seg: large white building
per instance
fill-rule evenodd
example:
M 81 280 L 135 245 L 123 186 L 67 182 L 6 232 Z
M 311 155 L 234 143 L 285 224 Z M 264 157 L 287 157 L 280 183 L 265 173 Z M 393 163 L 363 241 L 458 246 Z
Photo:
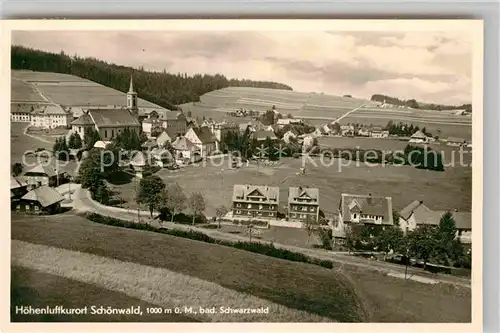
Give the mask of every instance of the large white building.
M 30 123 L 30 126 L 47 129 L 50 129 L 60 127 L 68 127 L 73 119 L 71 114 L 65 110 L 60 105 L 54 104 L 11 104 L 11 122 L 21 122 Z

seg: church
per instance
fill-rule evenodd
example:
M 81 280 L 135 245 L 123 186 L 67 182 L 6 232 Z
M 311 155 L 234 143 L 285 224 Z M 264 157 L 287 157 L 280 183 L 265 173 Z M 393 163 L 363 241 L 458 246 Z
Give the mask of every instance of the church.
M 85 132 L 87 128 L 95 128 L 103 141 L 111 141 L 126 128 L 135 131 L 139 134 L 141 130 L 141 124 L 139 120 L 139 113 L 137 100 L 138 98 L 137 94 L 134 90 L 132 77 L 131 76 L 129 90 L 127 93 L 127 104 L 126 108 L 93 108 L 89 109 L 82 115 L 71 123 L 71 132 L 79 134 L 82 140 L 84 140 Z

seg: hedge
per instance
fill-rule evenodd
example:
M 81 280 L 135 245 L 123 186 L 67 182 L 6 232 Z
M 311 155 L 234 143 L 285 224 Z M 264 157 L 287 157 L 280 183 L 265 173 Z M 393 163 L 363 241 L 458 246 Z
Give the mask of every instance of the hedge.
M 84 216 L 89 220 L 98 223 L 108 225 L 133 229 L 139 230 L 143 230 L 166 234 L 177 237 L 180 237 L 208 243 L 217 244 L 264 255 L 291 261 L 308 263 L 331 269 L 333 268 L 333 263 L 328 260 L 321 260 L 309 257 L 303 254 L 283 249 L 276 248 L 273 244 L 267 244 L 255 242 L 234 242 L 222 240 L 217 240 L 201 232 L 191 230 L 187 231 L 176 229 L 157 228 L 150 225 L 126 221 L 105 216 L 95 213 L 88 213 Z

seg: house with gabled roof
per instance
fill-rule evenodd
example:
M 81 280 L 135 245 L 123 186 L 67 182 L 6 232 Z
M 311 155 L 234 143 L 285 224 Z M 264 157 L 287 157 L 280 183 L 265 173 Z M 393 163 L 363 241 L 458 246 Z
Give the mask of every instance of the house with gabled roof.
M 156 139 L 156 140 L 158 147 L 164 147 L 167 142 L 171 142 L 170 143 L 173 141 L 171 136 L 166 132 L 164 130 Z
M 438 227 L 441 219 L 441 217 L 447 212 L 443 210 L 436 211 L 429 208 L 421 201 L 415 200 L 402 209 L 399 213 L 399 226 L 404 233 L 414 230 L 420 226 L 427 225 Z M 463 243 L 471 243 L 472 225 L 472 217 L 471 212 L 460 212 L 456 210 L 450 211 L 454 220 L 457 231 L 457 236 L 461 241 Z
M 279 187 L 272 187 L 265 185 L 259 185 L 235 184 L 233 188 L 232 209 L 233 217 L 253 219 L 275 219 L 277 216 L 279 205 Z
M 198 146 L 185 137 L 177 137 L 173 143 L 172 141 L 172 146 L 175 151 L 175 159 L 182 162 L 183 164 L 187 164 L 183 161 L 191 162 L 195 162 L 201 159 L 201 152 Z
M 302 187 L 290 187 L 288 194 L 288 215 L 289 221 L 306 223 L 308 222 L 317 223 L 319 219 L 319 189 L 315 188 Z
M 14 204 L 13 209 L 19 212 L 23 212 L 29 214 L 52 214 L 57 212 L 60 208 L 60 204 L 65 198 L 55 189 L 45 185 L 34 188 L 26 193 L 21 199 Z
M 370 194 L 367 195 L 351 194 L 342 193 L 338 211 L 339 216 L 337 220 L 337 224 L 333 226 L 333 234 L 340 239 L 344 239 L 349 227 L 355 224 L 359 224 L 384 227 L 394 225 L 392 209 L 392 198 L 390 197 L 373 196 Z
M 424 134 L 421 130 L 417 130 L 413 135 L 411 135 L 409 142 L 412 143 L 427 143 L 428 141 L 428 136 Z
M 35 187 L 47 185 L 48 186 L 52 186 L 56 183 L 58 174 L 56 168 L 50 164 L 40 163 L 28 169 L 23 173 L 22 178 L 27 184 L 29 190 L 30 189 Z
M 253 132 L 251 136 L 251 137 L 256 139 L 259 142 L 263 142 L 267 140 L 268 138 L 272 141 L 278 140 L 278 139 L 273 131 L 262 130 L 258 130 L 254 132 Z
M 197 147 L 201 153 L 201 157 L 205 158 L 215 152 L 217 147 L 216 142 L 217 140 L 208 127 L 202 127 L 200 128 L 189 128 L 184 137 L 187 139 Z

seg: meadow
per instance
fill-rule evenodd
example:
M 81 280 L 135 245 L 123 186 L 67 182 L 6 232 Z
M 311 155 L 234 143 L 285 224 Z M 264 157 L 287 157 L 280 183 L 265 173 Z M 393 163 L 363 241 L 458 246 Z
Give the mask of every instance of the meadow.
M 356 296 L 349 281 L 341 274 L 319 266 L 277 259 L 240 250 L 171 236 L 95 224 L 81 217 L 68 215 L 64 218 L 47 218 L 41 223 L 34 218 L 13 216 L 12 234 L 13 244 L 13 262 L 30 267 L 34 266 L 53 273 L 70 275 L 75 279 L 105 285 L 108 278 L 113 278 L 115 282 L 107 282 L 108 289 L 130 293 L 137 293 L 136 297 L 156 304 L 173 305 L 180 300 L 185 305 L 196 307 L 201 305 L 245 307 L 270 306 L 271 317 L 261 316 L 260 321 L 325 321 L 358 322 L 364 319 Z M 244 316 L 233 316 L 233 321 L 246 321 Z M 41 225 L 36 235 L 30 231 L 35 225 Z M 51 269 L 49 261 L 51 257 L 58 259 Z M 90 264 L 74 266 L 76 257 L 80 262 Z M 86 271 L 99 274 L 86 275 Z M 100 270 L 107 267 L 106 271 Z M 216 318 L 209 319 L 220 321 Z
M 306 160 L 306 175 L 298 175 L 299 169 L 302 165 L 302 159 L 283 158 L 281 165 L 274 167 L 259 166 L 254 163 L 235 170 L 229 170 L 227 160 L 221 164 L 213 165 L 207 162 L 206 165 L 190 166 L 174 171 L 163 169 L 156 173 L 168 184 L 176 181 L 187 195 L 197 191 L 204 195 L 206 203 L 205 215 L 214 217 L 216 208 L 222 205 L 230 206 L 234 184 L 244 184 L 280 186 L 280 205 L 281 211 L 287 206 L 288 186 L 316 187 L 320 190 L 320 208 L 327 213 L 335 212 L 338 206 L 341 193 L 371 194 L 375 196 L 389 196 L 393 198 L 393 209 L 400 210 L 414 200 L 423 200 L 429 208 L 439 210 L 452 210 L 471 211 L 472 173 L 471 167 L 448 167 L 442 172 L 416 169 L 410 166 L 366 165 L 362 163 L 351 162 L 335 159 L 327 160 L 323 166 L 318 158 L 313 161 Z M 113 191 L 126 202 L 122 207 L 137 208 L 134 199 L 135 194 L 135 185 L 131 183 L 110 186 Z
M 54 103 L 69 106 L 108 106 L 113 105 L 122 106 L 126 106 L 126 93 L 104 86 L 89 80 L 67 74 L 43 72 L 13 70 L 11 75 L 12 89 L 12 97 L 24 101 L 28 98 L 36 99 L 44 97 L 30 97 L 30 91 L 36 92 L 32 86 L 36 86 L 45 97 Z M 138 106 L 142 107 L 163 109 L 160 106 L 140 98 L 138 98 Z M 23 82 L 19 83 L 13 84 L 16 82 Z
M 100 269 L 101 263 L 111 260 L 110 273 L 103 272 L 91 278 L 98 281 L 112 275 L 117 278 L 104 287 L 109 290 L 126 288 L 127 280 L 138 284 L 133 293 L 140 293 L 139 300 L 150 299 L 153 304 L 159 304 L 165 299 L 184 293 L 191 295 L 201 295 L 195 302 L 203 302 L 206 293 L 213 292 L 213 288 L 224 288 L 225 292 L 234 292 L 249 299 L 258 298 L 265 302 L 271 302 L 276 310 L 274 318 L 263 318 L 262 321 L 281 321 L 295 311 L 300 317 L 290 321 L 307 321 L 323 318 L 333 321 L 348 322 L 356 321 L 375 322 L 471 322 L 471 290 L 450 285 L 431 285 L 385 276 L 378 272 L 355 266 L 335 264 L 332 270 L 313 265 L 277 259 L 240 250 L 161 234 L 95 224 L 83 218 L 69 214 L 45 218 L 41 221 L 35 217 L 12 216 L 13 261 L 23 266 L 37 266 L 45 273 L 52 272 L 52 277 L 47 277 L 44 281 L 54 281 L 53 273 L 72 276 L 72 280 L 87 280 L 84 268 L 69 261 L 68 255 L 81 258 L 82 262 L 93 261 L 96 265 L 90 265 L 92 272 Z M 178 284 L 170 279 L 178 274 L 183 274 L 185 287 L 179 290 L 167 287 Z M 40 286 L 34 278 L 19 283 L 30 290 L 39 290 Z M 73 283 L 72 295 L 77 295 L 87 289 L 87 284 Z M 147 280 L 156 281 L 156 270 L 165 273 L 163 281 L 150 285 Z M 62 279 L 61 292 L 43 293 L 47 298 L 54 294 L 60 296 L 67 285 Z M 215 306 L 220 302 L 222 294 L 215 294 L 212 302 Z M 115 273 L 115 264 L 121 264 L 122 270 Z M 206 287 L 197 291 L 191 290 L 193 286 Z M 147 273 L 148 279 L 137 281 Z M 57 260 L 51 260 L 46 254 L 53 255 Z M 89 294 L 88 298 L 101 297 Z M 31 232 L 36 226 L 38 233 Z M 102 281 L 94 284 L 99 288 Z M 62 303 L 75 302 L 68 299 Z M 69 270 L 61 271 L 67 265 Z M 55 284 L 49 284 L 49 289 Z
M 385 126 L 389 120 L 417 125 L 432 130 L 432 134 L 442 137 L 463 137 L 470 140 L 472 117 L 454 115 L 450 112 L 443 112 L 428 110 L 421 110 L 405 108 L 377 108 L 375 102 L 359 99 L 314 93 L 306 93 L 280 90 L 232 87 L 210 92 L 200 97 L 201 102 L 194 106 L 190 103 L 182 105 L 183 109 L 191 110 L 194 116 L 207 116 L 217 120 L 225 118 L 224 113 L 231 112 L 241 108 L 264 112 L 274 105 L 278 111 L 285 115 L 289 113 L 293 116 L 303 118 L 315 125 L 323 125 L 336 119 L 347 112 L 362 105 L 366 105 L 341 120 L 340 124 L 357 123 L 366 125 Z M 239 118 L 230 118 L 234 120 Z

